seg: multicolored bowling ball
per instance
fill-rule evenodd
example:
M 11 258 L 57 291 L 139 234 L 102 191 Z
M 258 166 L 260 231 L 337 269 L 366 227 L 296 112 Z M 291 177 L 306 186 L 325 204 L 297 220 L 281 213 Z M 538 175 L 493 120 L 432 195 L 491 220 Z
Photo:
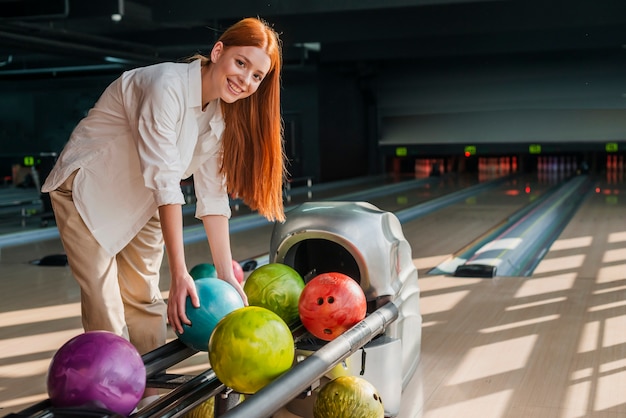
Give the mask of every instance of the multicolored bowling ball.
M 276 314 L 265 308 L 254 306 L 248 306 L 232 312 L 224 317 L 217 325 L 209 341 L 209 360 L 214 372 L 220 381 L 237 392 L 252 395 L 290 369 L 294 361 L 295 351 L 294 340 L 290 330 L 283 320 Z
M 213 418 L 214 416 L 215 403 L 215 399 L 216 398 L 212 397 L 195 407 L 184 415 L 184 418 Z
M 134 346 L 124 338 L 107 331 L 89 331 L 72 338 L 59 348 L 52 358 L 47 377 L 47 391 L 52 405 L 59 408 L 70 407 L 101 408 L 126 416 L 132 412 L 142 398 L 146 385 L 146 371 L 142 358 Z
M 330 272 L 317 275 L 305 285 L 300 297 L 298 307 L 300 319 L 305 328 L 317 338 L 327 341 L 331 341 L 366 317 L 367 305 L 365 294 L 359 284 L 349 276 L 336 272 Z
M 382 400 L 376 388 L 368 381 L 361 377 L 355 376 L 341 376 L 325 384 L 319 392 L 314 402 L 313 413 L 313 418 L 351 418 L 355 417 L 364 418 L 384 418 L 384 408 Z
M 211 397 L 185 414 L 182 418 L 213 418 L 215 411 L 215 397 Z M 240 394 L 237 404 L 243 402 L 244 396 Z
M 179 339 L 188 346 L 200 351 L 207 351 L 209 338 L 218 322 L 227 314 L 244 306 L 243 300 L 235 288 L 228 283 L 220 279 L 214 278 L 203 278 L 195 280 L 196 289 L 201 307 L 196 308 L 191 304 L 191 299 L 187 297 L 185 309 L 186 315 L 191 320 L 191 325 L 183 324 L 183 333 L 176 332 Z
M 300 296 L 305 285 L 304 281 L 300 274 L 288 265 L 277 263 L 271 263 L 262 266 L 254 270 L 248 277 L 244 285 L 244 291 L 248 298 L 249 305 L 267 308 L 281 317 L 287 325 L 292 325 L 299 319 L 298 304 Z
M 191 269 L 189 273 L 195 281 L 202 278 L 218 278 L 217 272 L 215 266 L 209 263 L 202 263 L 196 265 Z

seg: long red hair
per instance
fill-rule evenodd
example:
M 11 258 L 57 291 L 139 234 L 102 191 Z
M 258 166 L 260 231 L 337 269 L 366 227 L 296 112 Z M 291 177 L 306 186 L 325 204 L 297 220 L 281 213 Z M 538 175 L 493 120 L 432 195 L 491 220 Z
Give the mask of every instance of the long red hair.
M 223 150 L 222 171 L 225 175 L 228 191 L 231 195 L 241 198 L 251 209 L 256 210 L 270 221 L 284 221 L 285 217 L 284 212 L 282 190 L 286 174 L 283 138 L 283 124 L 280 111 L 280 75 L 282 63 L 281 43 L 278 34 L 264 21 L 258 18 L 245 18 L 227 29 L 219 38 L 225 49 L 234 46 L 252 46 L 261 48 L 269 55 L 271 63 L 270 69 L 254 94 L 246 98 L 230 103 L 221 102 L 225 123 L 225 129 L 223 135 Z

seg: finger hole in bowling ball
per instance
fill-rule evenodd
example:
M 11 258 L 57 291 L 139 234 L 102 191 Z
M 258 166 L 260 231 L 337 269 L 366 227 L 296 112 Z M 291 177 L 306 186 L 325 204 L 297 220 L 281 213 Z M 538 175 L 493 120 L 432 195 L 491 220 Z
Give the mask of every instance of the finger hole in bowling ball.
M 334 303 L 335 299 L 334 301 L 334 297 L 330 296 L 329 298 L 328 296 L 327 302 L 330 304 Z
M 324 299 L 320 297 L 320 298 L 317 299 L 317 303 L 318 305 L 322 305 L 324 303 Z
M 327 327 L 325 330 L 324 328 L 324 333 L 329 335 L 332 334 L 332 330 L 328 329 Z

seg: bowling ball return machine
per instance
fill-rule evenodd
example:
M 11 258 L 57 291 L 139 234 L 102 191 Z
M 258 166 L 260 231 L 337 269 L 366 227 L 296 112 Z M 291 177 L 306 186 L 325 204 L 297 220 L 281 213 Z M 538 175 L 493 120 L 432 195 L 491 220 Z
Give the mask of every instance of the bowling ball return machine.
M 411 248 L 404 236 L 399 220 L 393 213 L 383 211 L 366 202 L 307 202 L 287 212 L 287 222 L 275 225 L 271 238 L 269 261 L 289 265 L 301 274 L 306 282 L 321 273 L 338 272 L 348 275 L 359 283 L 366 296 L 368 317 L 382 309 L 394 308 L 398 310 L 396 319 L 385 326 L 383 331 L 342 361 L 320 380 L 331 379 L 343 374 L 362 376 L 377 388 L 383 400 L 386 416 L 396 416 L 399 412 L 402 393 L 414 375 L 420 359 L 422 321 L 419 306 L 419 291 L 417 271 L 413 263 Z M 290 412 L 306 417 L 310 416 L 310 406 L 315 396 L 313 391 L 313 396 L 292 401 L 287 407 Z M 330 343 L 309 340 L 298 343 L 296 352 L 304 359 Z
M 239 394 L 233 393 L 220 382 L 210 368 L 195 376 L 167 375 L 167 369 L 198 352 L 175 340 L 143 356 L 149 387 L 171 389 L 161 399 L 129 416 L 136 418 L 179 417 L 211 397 L 216 396 L 215 416 L 227 418 L 269 417 L 283 407 L 296 416 L 310 418 L 317 388 L 326 381 L 343 374 L 362 376 L 376 387 L 382 397 L 386 416 L 395 417 L 399 413 L 402 395 L 416 373 L 420 359 L 422 321 L 420 312 L 418 279 L 410 248 L 397 217 L 366 202 L 307 202 L 288 211 L 286 222 L 275 224 L 270 243 L 269 262 L 285 263 L 298 271 L 307 281 L 321 273 L 338 272 L 348 275 L 359 283 L 365 294 L 368 306 L 366 318 L 331 342 L 317 341 L 300 326 L 292 330 L 296 344 L 297 363 L 287 372 L 252 396 L 238 404 Z M 55 409 L 47 400 L 8 417 L 15 418 L 118 417 L 105 411 Z M 410 402 L 422 404 L 420 393 L 410 393 Z

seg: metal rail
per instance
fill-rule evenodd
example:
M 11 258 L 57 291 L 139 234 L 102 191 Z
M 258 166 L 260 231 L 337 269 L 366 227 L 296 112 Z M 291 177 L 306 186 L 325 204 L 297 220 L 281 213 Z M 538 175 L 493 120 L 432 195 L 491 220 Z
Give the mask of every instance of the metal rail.
M 298 363 L 283 375 L 259 391 L 254 395 L 225 413 L 222 418 L 264 418 L 269 417 L 307 389 L 315 380 L 319 379 L 335 366 L 362 347 L 379 334 L 383 332 L 387 326 L 397 318 L 399 314 L 397 306 L 393 302 L 389 302 L 369 315 L 364 319 L 335 339 L 327 343 L 304 360 Z
M 433 275 L 448 274 L 469 277 L 516 276 L 530 276 L 547 251 L 549 247 L 562 231 L 591 189 L 591 181 L 587 175 L 573 177 L 568 181 L 552 188 L 540 198 L 522 208 L 500 224 L 432 270 L 428 274 Z M 493 267 L 491 276 L 482 276 L 480 267 Z

